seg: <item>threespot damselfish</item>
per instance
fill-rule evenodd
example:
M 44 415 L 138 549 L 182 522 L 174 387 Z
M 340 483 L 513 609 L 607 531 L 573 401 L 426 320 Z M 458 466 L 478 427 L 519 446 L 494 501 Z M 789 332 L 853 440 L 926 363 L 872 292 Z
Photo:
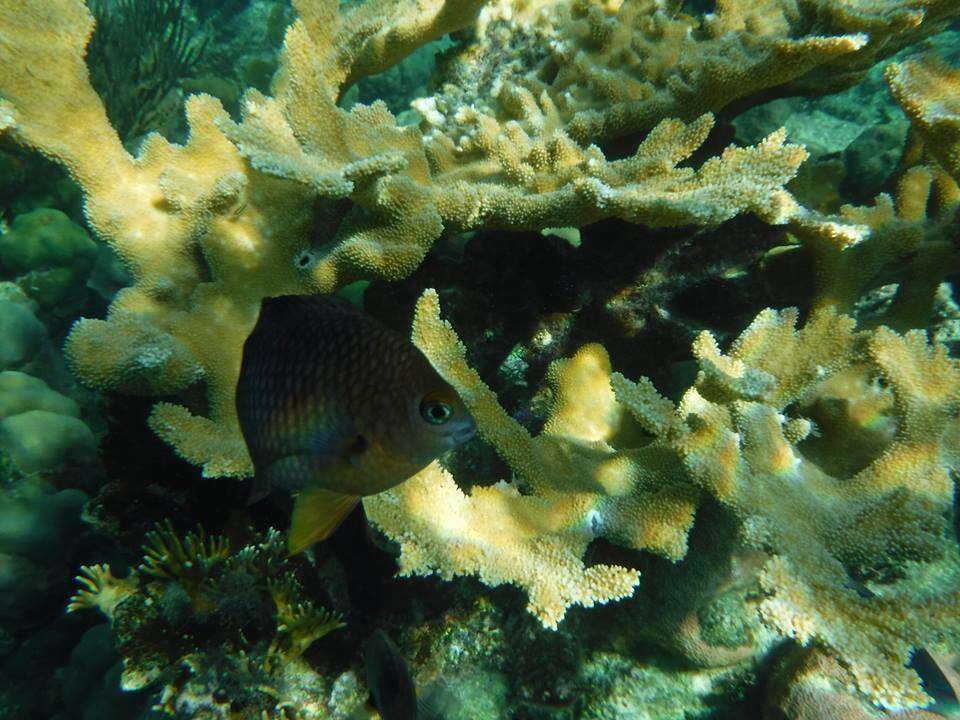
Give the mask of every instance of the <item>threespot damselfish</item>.
M 441 455 L 471 438 L 476 425 L 454 389 L 434 370 L 420 351 L 405 337 L 389 329 L 338 297 L 284 296 L 264 300 L 256 326 L 244 345 L 236 402 L 241 429 L 254 464 L 256 479 L 255 499 L 278 487 L 296 493 L 288 547 L 294 554 L 330 536 L 362 496 L 376 494 L 407 480 Z

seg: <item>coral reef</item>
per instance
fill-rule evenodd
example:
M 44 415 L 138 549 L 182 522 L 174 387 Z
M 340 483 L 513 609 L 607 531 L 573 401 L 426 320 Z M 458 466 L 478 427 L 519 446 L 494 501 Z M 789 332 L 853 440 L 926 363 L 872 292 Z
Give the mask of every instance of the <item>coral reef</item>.
M 83 229 L 58 210 L 40 208 L 14 218 L 9 230 L 0 234 L 0 277 L 16 282 L 31 300 L 35 301 L 41 310 L 62 317 L 74 318 L 85 307 L 85 283 L 97 259 L 97 246 Z
M 572 36 L 570 42 L 552 39 L 550 31 L 525 35 L 522 25 L 540 23 L 536 6 L 517 13 L 507 25 L 530 44 L 525 71 L 535 75 L 544 49 L 576 54 L 583 79 L 556 74 L 556 96 L 498 79 L 498 94 L 471 83 L 452 111 L 453 129 L 403 127 L 378 103 L 341 110 L 335 102 L 355 80 L 387 68 L 430 40 L 473 23 L 483 4 L 432 2 L 412 13 L 413 3 L 338 6 L 329 2 L 297 2 L 300 19 L 288 29 L 272 99 L 252 90 L 243 98 L 243 121 L 235 124 L 211 96 L 195 95 L 185 106 L 191 138 L 181 147 L 151 135 L 134 158 L 125 151 L 89 81 L 83 58 L 93 19 L 79 0 L 61 0 L 8 7 L 0 17 L 4 66 L 21 70 L 4 75 L 0 123 L 8 135 L 66 165 L 85 191 L 87 219 L 130 267 L 135 285 L 117 295 L 105 325 L 91 327 L 69 347 L 76 371 L 94 386 L 143 392 L 143 375 L 102 357 L 97 348 L 118 344 L 136 353 L 140 342 L 111 320 L 132 312 L 158 343 L 182 345 L 202 371 L 209 402 L 208 418 L 180 406 L 159 403 L 151 422 L 156 431 L 208 475 L 248 474 L 250 464 L 239 437 L 232 398 L 242 344 L 263 296 L 330 290 L 365 277 L 397 278 L 413 271 L 441 232 L 480 228 L 529 229 L 585 224 L 608 216 L 653 226 L 715 223 L 747 211 L 777 223 L 799 211 L 782 189 L 806 155 L 777 133 L 753 148 L 729 149 L 696 170 L 676 167 L 705 141 L 713 121 L 703 112 L 722 108 L 741 84 L 751 94 L 805 77 L 814 65 L 853 76 L 872 61 L 942 26 L 957 10 L 950 2 L 929 2 L 923 11 L 902 7 L 853 11 L 833 0 L 810 2 L 812 14 L 791 15 L 772 2 L 753 10 L 726 3 L 701 32 L 644 2 L 625 2 L 608 18 L 602 3 L 558 3 L 546 27 Z M 649 62 L 664 68 L 677 53 L 691 56 L 692 67 L 662 75 L 669 103 L 641 84 L 621 103 L 607 92 L 622 54 L 616 50 L 637 23 L 669 54 Z M 587 143 L 644 129 L 652 130 L 630 159 L 612 161 Z M 164 360 L 151 357 L 156 372 L 151 394 L 174 394 L 196 377 L 168 371 Z M 475 67 L 515 72 L 516 54 L 487 58 L 481 51 Z M 482 113 L 481 96 L 499 97 L 506 112 Z M 495 7 L 481 24 L 489 32 L 500 26 Z M 755 71 L 774 54 L 779 58 L 771 73 Z M 576 53 L 576 38 L 597 51 Z M 704 35 L 694 51 L 683 43 Z M 797 17 L 818 17 L 809 28 Z M 662 119 L 674 113 L 689 122 Z M 643 63 L 624 72 L 645 72 Z M 597 114 L 599 101 L 612 108 Z
M 923 142 L 926 149 L 956 181 L 960 181 L 960 73 L 935 56 L 926 56 L 920 59 L 892 65 L 887 69 L 887 76 L 892 92 L 905 111 Z
M 960 605 L 956 480 L 960 463 L 960 222 L 959 4 L 953 0 L 211 0 L 20 0 L 0 3 L 0 537 L 0 715 L 11 718 L 371 718 L 367 696 L 384 697 L 364 655 L 370 633 L 388 633 L 429 717 L 528 720 L 763 717 L 767 720 L 936 718 L 956 711 Z M 389 492 L 368 498 L 329 541 L 289 558 L 281 535 L 290 499 L 280 494 L 245 505 L 250 462 L 236 423 L 234 393 L 242 346 L 266 297 L 341 292 L 394 329 L 413 328 L 413 340 L 474 413 L 480 436 Z
M 827 309 L 816 313 L 797 331 L 795 311 L 763 311 L 724 355 L 710 333 L 701 334 L 693 346 L 699 369 L 697 380 L 676 405 L 658 394 L 648 379 L 634 384 L 596 361 L 600 348 L 590 347 L 554 369 L 554 408 L 541 436 L 534 440 L 496 404 L 496 399 L 465 362 L 465 351 L 450 326 L 440 319 L 437 294 L 429 291 L 420 299 L 413 338 L 442 375 L 457 389 L 478 422 L 479 432 L 507 461 L 527 495 L 507 484 L 475 489 L 466 497 L 438 465 L 390 492 L 364 500 L 371 519 L 401 545 L 401 573 L 475 574 L 491 586 L 508 581 L 528 590 L 531 611 L 553 628 L 571 603 L 592 604 L 628 595 L 637 578 L 631 569 L 600 565 L 584 570 L 577 562 L 591 539 L 602 536 L 629 547 L 655 550 L 674 560 L 682 557 L 698 494 L 686 488 L 699 487 L 734 512 L 750 544 L 770 555 L 757 579 L 765 597 L 754 609 L 768 626 L 805 644 L 816 638 L 840 658 L 867 697 L 888 708 L 922 705 L 928 701 L 915 674 L 906 668 L 912 649 L 957 637 L 960 612 L 960 555 L 955 545 L 945 542 L 959 445 L 960 365 L 916 330 L 901 336 L 886 328 L 855 332 L 852 320 Z M 886 445 L 847 478 L 830 475 L 829 457 L 843 453 L 834 443 L 857 445 L 849 435 L 876 423 L 888 426 Z M 843 375 L 867 397 L 852 401 L 810 451 L 804 443 L 816 427 L 817 393 Z M 652 438 L 622 451 L 609 443 L 626 410 Z M 563 384 L 564 370 L 590 363 L 595 377 Z M 851 587 L 852 577 L 865 584 L 862 595 Z
M 224 536 L 209 536 L 200 528 L 181 537 L 168 521 L 147 534 L 142 563 L 125 578 L 116 578 L 108 565 L 83 566 L 77 579 L 80 587 L 68 603 L 68 612 L 96 608 L 109 619 L 113 637 L 124 662 L 119 684 L 126 690 L 135 690 L 158 683 L 164 688 L 160 705 L 171 713 L 194 714 L 190 717 L 227 717 L 227 710 L 242 708 L 245 717 L 260 717 L 260 711 L 270 712 L 288 702 L 304 703 L 303 692 L 332 693 L 321 678 L 299 659 L 313 643 L 343 625 L 340 616 L 315 605 L 304 592 L 285 553 L 285 542 L 276 531 L 232 554 Z M 328 708 L 319 701 L 312 717 L 323 717 Z

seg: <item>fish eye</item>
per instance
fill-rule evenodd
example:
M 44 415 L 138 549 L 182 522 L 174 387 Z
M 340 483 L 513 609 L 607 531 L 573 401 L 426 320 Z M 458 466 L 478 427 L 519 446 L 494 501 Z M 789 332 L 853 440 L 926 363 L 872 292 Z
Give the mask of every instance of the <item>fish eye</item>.
M 428 423 L 440 425 L 447 422 L 454 414 L 453 408 L 449 404 L 436 400 L 424 400 L 420 405 L 420 414 Z

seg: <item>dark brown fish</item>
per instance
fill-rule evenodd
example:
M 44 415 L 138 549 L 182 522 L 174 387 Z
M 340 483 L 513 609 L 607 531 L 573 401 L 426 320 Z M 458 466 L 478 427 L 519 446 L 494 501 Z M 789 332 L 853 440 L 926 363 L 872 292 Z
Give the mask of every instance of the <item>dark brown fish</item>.
M 288 547 L 293 554 L 330 535 L 361 497 L 387 490 L 416 474 L 436 458 L 473 436 L 475 423 L 454 390 L 434 370 L 420 351 L 408 340 L 336 297 L 287 296 L 264 300 L 256 327 L 245 343 L 236 397 L 238 415 L 260 488 L 284 488 L 297 494 Z
M 417 720 L 419 715 L 416 689 L 409 666 L 394 643 L 390 639 L 384 631 L 377 629 L 365 644 L 364 656 L 367 684 L 377 710 L 383 720 Z

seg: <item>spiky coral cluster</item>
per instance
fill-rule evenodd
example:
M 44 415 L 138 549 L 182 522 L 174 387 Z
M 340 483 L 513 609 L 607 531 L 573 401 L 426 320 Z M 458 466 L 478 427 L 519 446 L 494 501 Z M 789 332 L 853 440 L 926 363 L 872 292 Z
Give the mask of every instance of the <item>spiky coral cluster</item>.
M 121 685 L 126 689 L 137 689 L 158 682 L 168 683 L 168 695 L 176 696 L 183 678 L 177 678 L 181 665 L 206 667 L 226 649 L 248 659 L 261 673 L 282 672 L 279 665 L 296 661 L 315 641 L 343 625 L 338 614 L 319 607 L 306 598 L 285 554 L 285 544 L 280 534 L 272 530 L 262 541 L 231 554 L 226 537 L 206 535 L 201 527 L 181 538 L 167 521 L 147 535 L 142 564 L 124 579 L 116 579 L 107 565 L 83 566 L 77 578 L 80 588 L 67 605 L 68 612 L 95 608 L 109 618 L 117 646 L 125 658 Z
M 699 487 L 736 515 L 749 542 L 769 556 L 758 583 L 766 597 L 757 607 L 763 621 L 784 635 L 830 647 L 871 700 L 890 707 L 919 705 L 927 700 L 914 673 L 906 668 L 912 648 L 957 637 L 960 612 L 960 556 L 945 535 L 954 495 L 950 474 L 960 466 L 960 365 L 916 330 L 901 336 L 886 328 L 855 333 L 852 320 L 828 310 L 817 312 L 797 331 L 795 311 L 763 311 L 724 355 L 711 335 L 703 333 L 693 346 L 700 374 L 677 405 L 659 395 L 646 378 L 634 384 L 597 361 L 603 350 L 593 345 L 553 369 L 555 405 L 542 435 L 532 438 L 510 418 L 466 363 L 465 352 L 449 325 L 440 320 L 436 294 L 426 293 L 419 303 L 413 338 L 442 375 L 461 393 L 481 432 L 514 470 L 521 485 L 476 489 L 466 497 L 436 465 L 405 485 L 365 501 L 370 518 L 401 544 L 403 573 L 476 574 L 487 583 L 512 582 L 528 590 L 531 610 L 548 626 L 555 626 L 569 604 L 602 602 L 626 594 L 635 576 L 628 568 L 605 567 L 595 575 L 577 564 L 590 538 L 603 536 L 629 547 L 649 549 L 673 558 L 682 557 Z M 829 436 L 818 437 L 819 399 L 835 393 L 841 380 L 860 390 L 833 415 Z M 649 436 L 619 449 L 615 437 L 624 427 L 628 411 Z M 839 475 L 830 458 L 852 446 L 860 451 L 854 470 Z M 879 425 L 885 441 L 868 456 L 854 437 Z M 537 561 L 555 563 L 551 572 L 531 561 L 535 547 L 563 549 L 563 554 L 539 553 Z M 592 364 L 591 374 L 571 371 Z
M 85 189 L 87 219 L 130 267 L 135 284 L 117 295 L 106 320 L 80 323 L 66 348 L 76 372 L 94 387 L 148 395 L 172 395 L 201 380 L 209 396 L 205 417 L 184 406 L 160 402 L 149 421 L 156 432 L 208 475 L 245 475 L 251 466 L 238 431 L 233 399 L 241 349 L 264 296 L 333 290 L 356 277 L 398 278 L 413 271 L 442 231 L 490 228 L 527 229 L 582 224 L 610 216 L 650 225 L 714 223 L 747 211 L 777 223 L 799 211 L 783 188 L 806 154 L 776 133 L 754 148 L 729 149 L 697 170 L 678 166 L 702 143 L 712 124 L 707 114 L 748 93 L 758 93 L 849 58 L 848 68 L 856 68 L 937 27 L 957 10 L 948 2 L 896 3 L 885 16 L 870 6 L 859 11 L 838 0 L 808 0 L 799 14 L 790 2 L 723 3 L 705 27 L 661 4 L 642 1 L 554 3 L 548 21 L 535 11 L 541 3 L 512 2 L 508 30 L 527 43 L 521 52 L 489 57 L 482 53 L 485 34 L 504 23 L 486 15 L 463 56 L 492 78 L 523 77 L 524 82 L 502 82 L 497 106 L 488 114 L 468 109 L 486 95 L 486 88 L 466 82 L 448 129 L 401 127 L 381 103 L 344 110 L 336 103 L 354 80 L 389 67 L 432 38 L 473 25 L 483 2 L 338 3 L 331 0 L 298 0 L 298 19 L 287 33 L 273 99 L 251 91 L 243 100 L 244 118 L 235 124 L 210 96 L 193 96 L 185 108 L 191 136 L 183 147 L 150 135 L 134 157 L 123 148 L 89 82 L 82 55 L 93 23 L 81 0 L 31 0 L 0 8 L 0 95 L 0 130 L 65 165 Z M 633 157 L 611 162 L 590 142 L 641 129 L 653 129 Z M 541 68 L 558 64 L 569 67 L 548 87 L 531 83 Z

